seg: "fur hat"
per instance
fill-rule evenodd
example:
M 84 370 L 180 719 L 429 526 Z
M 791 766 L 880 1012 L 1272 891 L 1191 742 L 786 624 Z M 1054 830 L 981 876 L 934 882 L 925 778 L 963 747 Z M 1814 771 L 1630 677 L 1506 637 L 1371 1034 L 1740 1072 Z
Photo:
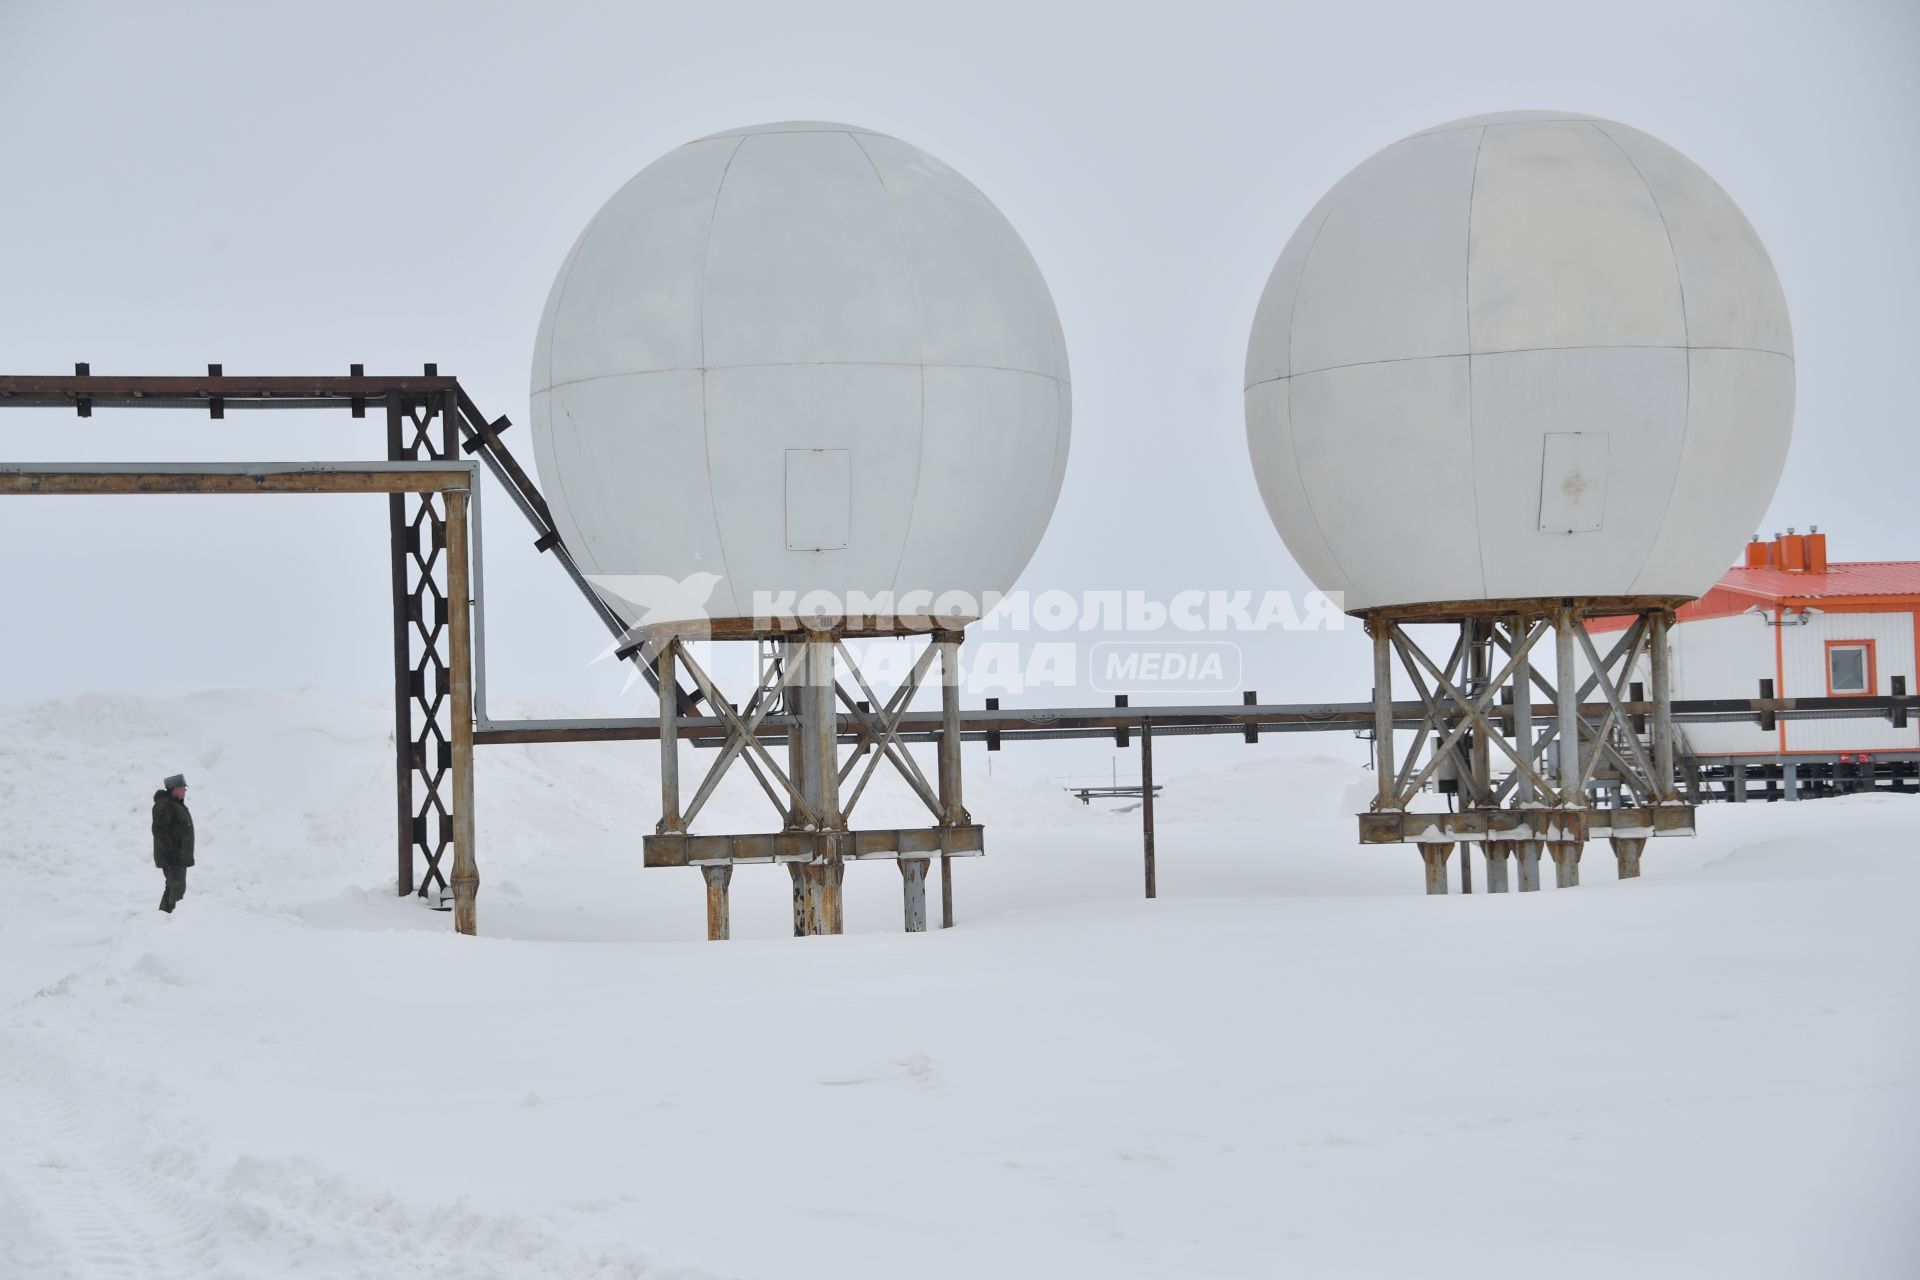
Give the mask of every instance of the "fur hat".
M 163 785 L 165 790 L 171 791 L 177 788 L 185 788 L 187 784 L 184 775 L 176 774 L 166 778 Z

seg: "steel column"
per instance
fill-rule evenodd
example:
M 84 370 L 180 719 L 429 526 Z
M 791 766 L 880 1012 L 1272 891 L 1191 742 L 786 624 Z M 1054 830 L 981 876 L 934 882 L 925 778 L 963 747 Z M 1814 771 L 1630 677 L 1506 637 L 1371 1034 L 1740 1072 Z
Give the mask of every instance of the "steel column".
M 784 711 L 798 720 L 805 713 L 801 687 L 808 673 L 805 647 L 801 640 L 790 636 L 779 641 L 784 673 L 798 672 L 797 678 L 782 694 Z M 791 878 L 793 925 L 793 934 L 797 937 L 809 936 L 813 917 L 809 907 L 808 879 L 804 865 L 796 862 L 786 865 Z M 786 741 L 789 777 L 799 786 L 805 774 L 803 733 L 797 724 L 795 730 L 787 734 Z M 785 820 L 786 830 L 798 830 L 803 821 L 798 797 L 790 797 Z
M 1152 746 L 1153 732 L 1151 724 L 1143 724 L 1141 730 L 1142 803 L 1145 898 L 1152 899 L 1157 898 L 1157 879 L 1154 813 L 1154 784 Z
M 397 496 L 389 503 L 395 636 L 395 736 L 399 864 L 396 885 L 402 893 L 415 887 L 416 854 L 426 867 L 416 886 L 421 897 L 449 887 L 440 863 L 455 840 L 455 817 L 451 800 L 452 739 L 442 720 L 451 691 L 451 671 L 443 652 L 450 610 L 439 580 L 447 571 L 446 494 L 418 493 Z M 389 462 L 444 461 L 455 457 L 457 392 L 447 391 L 422 396 L 390 396 L 387 401 Z
M 1426 893 L 1430 895 L 1445 895 L 1449 892 L 1446 871 L 1446 862 L 1453 849 L 1452 843 L 1438 842 L 1421 842 L 1418 846 L 1425 869 Z
M 680 802 L 678 740 L 677 658 L 679 641 L 677 637 L 668 637 L 655 654 L 656 671 L 662 693 L 660 700 L 660 751 L 661 815 L 656 830 L 663 834 L 678 832 L 682 829 Z
M 1394 755 L 1391 644 L 1392 622 L 1369 619 L 1368 630 L 1373 642 L 1373 714 L 1375 767 L 1377 778 L 1376 808 L 1388 808 L 1394 804 Z
M 1514 667 L 1510 685 L 1514 694 L 1512 734 L 1522 759 L 1535 761 L 1532 710 L 1532 677 L 1530 653 L 1523 653 Z M 1538 790 L 1529 776 L 1522 772 L 1517 774 L 1517 797 L 1520 805 L 1530 805 L 1539 799 Z M 1527 624 L 1521 616 L 1514 615 L 1509 624 L 1512 638 L 1517 648 L 1527 631 Z
M 841 934 L 844 924 L 841 890 L 844 870 L 839 836 L 843 827 L 840 815 L 835 680 L 835 640 L 829 635 L 808 634 L 799 644 L 804 667 L 801 680 L 794 685 L 799 697 L 801 726 L 798 734 L 802 772 L 798 781 L 804 801 L 818 819 L 813 859 L 802 866 L 803 908 L 807 934 Z
M 414 778 L 411 675 L 411 638 L 413 626 L 408 609 L 410 594 L 408 535 L 408 503 L 425 501 L 424 496 L 396 493 L 389 496 L 390 557 L 394 687 L 393 700 L 397 854 L 396 895 L 407 896 L 415 890 Z M 406 460 L 410 456 L 403 451 L 399 404 L 388 402 L 388 461 Z
M 1645 837 L 1613 836 L 1610 841 L 1616 857 L 1618 874 L 1619 879 L 1635 878 L 1640 875 L 1640 860 L 1646 841 Z
M 1664 611 L 1655 611 L 1649 619 L 1651 680 L 1654 703 L 1653 731 L 1654 741 L 1654 778 L 1650 779 L 1656 790 L 1656 799 L 1661 802 L 1676 801 L 1673 741 L 1670 645 L 1669 627 L 1671 615 Z
M 942 827 L 951 827 L 969 824 L 970 818 L 963 804 L 962 774 L 962 745 L 960 694 L 960 633 L 942 632 L 934 639 L 940 650 L 941 680 L 941 728 L 938 746 L 938 780 Z M 954 920 L 951 878 L 951 858 L 943 853 L 940 860 L 941 928 L 953 928 Z
M 1582 842 L 1572 841 L 1548 841 L 1547 847 L 1555 867 L 1557 888 L 1576 887 L 1579 883 L 1579 864 L 1583 848 Z
M 926 881 L 929 862 L 926 858 L 903 858 L 897 860 L 903 883 L 904 929 L 908 932 L 925 932 L 927 927 Z
M 1509 891 L 1509 860 L 1516 842 L 1506 841 L 1487 841 L 1484 846 L 1487 874 L 1487 893 L 1505 893 Z
M 1513 843 L 1516 866 L 1517 889 L 1521 892 L 1533 892 L 1541 889 L 1539 866 L 1543 842 L 1536 840 L 1522 840 Z
M 1556 695 L 1559 743 L 1559 766 L 1555 776 L 1560 788 L 1560 804 L 1578 806 L 1584 803 L 1584 790 L 1580 783 L 1583 773 L 1581 766 L 1579 702 L 1575 682 L 1575 622 L 1571 608 L 1563 605 L 1552 611 L 1556 642 Z
M 728 940 L 730 936 L 730 882 L 733 868 L 730 864 L 701 867 L 706 891 L 707 936 L 710 941 Z M 661 686 L 663 690 L 672 689 L 663 676 Z M 673 701 L 670 696 L 664 701 Z
M 1467 619 L 1462 623 L 1467 669 L 1463 688 L 1469 698 L 1477 701 L 1488 685 L 1491 668 L 1489 662 L 1493 621 L 1489 619 Z M 1476 806 L 1486 803 L 1491 791 L 1491 746 L 1485 725 L 1471 732 L 1469 761 L 1471 770 L 1472 802 Z
M 476 900 L 479 881 L 475 846 L 473 763 L 473 722 L 470 623 L 469 493 L 449 492 L 445 496 L 447 514 L 448 640 L 450 652 L 451 783 L 453 866 L 451 881 L 455 904 L 455 926 L 458 933 L 472 935 L 477 932 Z

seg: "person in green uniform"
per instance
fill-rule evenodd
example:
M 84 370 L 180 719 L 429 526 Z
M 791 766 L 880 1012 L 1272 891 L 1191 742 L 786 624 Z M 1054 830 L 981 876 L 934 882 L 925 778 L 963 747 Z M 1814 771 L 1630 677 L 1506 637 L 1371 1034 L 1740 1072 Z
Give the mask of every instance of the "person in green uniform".
M 155 791 L 152 822 L 154 864 L 164 871 L 165 885 L 159 909 L 170 914 L 186 893 L 186 870 L 194 865 L 195 834 L 192 818 L 185 802 L 187 784 L 183 775 L 173 775 L 164 780 L 163 789 Z

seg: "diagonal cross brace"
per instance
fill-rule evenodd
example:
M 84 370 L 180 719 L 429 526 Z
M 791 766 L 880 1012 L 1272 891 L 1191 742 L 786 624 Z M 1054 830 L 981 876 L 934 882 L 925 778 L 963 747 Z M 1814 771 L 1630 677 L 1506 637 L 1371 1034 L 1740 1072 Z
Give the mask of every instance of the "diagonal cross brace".
M 930 643 L 916 661 L 906 680 L 888 702 L 878 725 L 842 689 L 838 690 L 842 700 L 860 721 L 867 735 L 876 739 L 876 749 L 843 809 L 843 816 L 850 813 L 883 757 L 890 761 L 939 820 L 945 816 L 937 796 L 897 736 L 900 720 L 938 650 L 938 646 Z M 872 704 L 879 702 L 845 647 L 835 642 L 861 690 Z
M 1411 746 L 1393 784 L 1395 795 L 1408 795 L 1406 785 L 1438 720 L 1438 704 L 1429 694 L 1417 668 L 1401 653 L 1401 660 L 1419 693 L 1423 706 L 1423 716 Z M 1450 678 L 1464 659 L 1466 638 L 1462 634 L 1456 640 L 1444 669 Z
M 1395 798 L 1403 805 L 1437 768 L 1441 760 L 1474 724 L 1479 724 L 1492 742 L 1497 743 L 1519 769 L 1525 770 L 1535 778 L 1537 785 L 1545 785 L 1486 719 L 1485 711 L 1518 664 L 1547 629 L 1545 621 L 1534 623 L 1526 637 L 1517 644 L 1506 665 L 1492 678 L 1479 696 L 1470 701 L 1449 681 L 1429 659 L 1408 641 L 1398 624 L 1393 626 L 1390 635 L 1394 646 L 1405 656 L 1410 652 L 1426 668 L 1441 690 L 1458 703 L 1466 713 L 1452 728 L 1427 764 L 1408 787 Z
M 1612 663 L 1603 668 L 1595 648 L 1584 627 L 1577 627 L 1575 634 L 1593 669 L 1593 678 L 1609 704 L 1608 722 L 1631 726 L 1631 721 L 1624 709 L 1617 688 L 1608 674 Z M 1636 734 L 1629 732 L 1626 736 L 1627 743 L 1641 776 L 1651 783 L 1656 779 L 1653 766 L 1646 756 Z M 1596 738 L 1596 744 L 1604 744 L 1607 750 L 1619 758 L 1603 730 Z M 1631 773 L 1631 769 L 1623 769 L 1623 773 Z M 1591 773 L 1591 764 L 1586 772 Z
M 769 695 L 765 702 L 752 710 L 749 722 L 744 723 L 685 648 L 680 647 L 678 656 L 705 695 L 712 710 L 728 723 L 729 735 L 721 753 L 683 814 L 683 825 L 688 825 L 717 785 L 721 775 L 743 749 L 754 753 L 761 764 L 789 796 L 810 829 L 818 829 L 821 821 L 799 790 L 773 760 L 754 732 L 777 700 Z M 770 692 L 775 695 L 783 692 L 795 681 L 804 663 L 779 667 L 779 679 Z M 754 695 L 756 702 L 767 686 L 764 679 Z
M 1644 629 L 1644 619 L 1635 621 L 1610 650 L 1604 665 L 1609 668 L 1624 654 L 1634 649 Z M 1560 730 L 1557 722 L 1549 722 L 1528 750 L 1529 756 L 1536 758 L 1542 755 L 1547 745 L 1557 739 Z M 1557 701 L 1557 690 L 1536 665 L 1530 668 L 1531 681 L 1552 701 Z M 1519 782 L 1519 775 L 1513 773 L 1495 789 L 1493 800 L 1496 805 L 1502 803 Z M 1595 678 L 1591 675 L 1576 688 L 1575 702 L 1583 700 L 1595 686 Z M 1511 649 L 1496 632 L 1495 640 L 1504 649 Z M 1527 696 L 1523 691 L 1519 696 Z
M 937 803 L 928 799 L 935 791 L 898 735 L 897 722 L 889 745 L 883 744 L 890 759 L 895 767 L 938 814 Z M 916 661 L 910 675 L 907 701 L 923 685 L 927 670 L 938 652 L 938 643 L 930 643 Z M 850 671 L 870 702 L 877 702 L 877 698 L 850 654 L 841 646 L 840 652 L 846 658 Z M 899 715 L 903 716 L 906 703 L 903 701 Z M 858 719 L 862 715 L 855 706 L 853 710 Z M 902 695 L 896 691 L 896 699 Z
M 1485 708 L 1547 630 L 1546 621 L 1539 621 L 1510 649 L 1508 662 L 1488 684 L 1479 697 L 1471 702 L 1446 675 L 1439 671 L 1426 656 L 1408 642 L 1396 626 L 1393 639 L 1404 657 L 1410 651 L 1427 668 L 1441 690 L 1467 711 L 1473 722 L 1480 725 L 1489 741 L 1498 746 L 1516 766 L 1538 786 L 1551 794 L 1553 789 L 1508 743 L 1505 737 L 1484 715 Z

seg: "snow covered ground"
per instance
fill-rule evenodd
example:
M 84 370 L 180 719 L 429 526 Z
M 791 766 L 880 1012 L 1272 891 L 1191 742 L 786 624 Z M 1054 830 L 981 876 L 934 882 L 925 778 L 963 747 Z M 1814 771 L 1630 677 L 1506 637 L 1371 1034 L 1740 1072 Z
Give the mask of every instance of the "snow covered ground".
M 1368 778 L 1350 765 L 1267 756 L 1230 773 L 1174 778 L 1160 810 L 1160 901 L 1140 901 L 1137 816 L 1084 807 L 1052 788 L 968 781 L 991 856 L 956 865 L 957 930 L 900 934 L 898 876 L 884 863 L 849 870 L 848 937 L 789 939 L 784 873 L 751 866 L 735 874 L 735 942 L 706 945 L 697 874 L 639 871 L 639 837 L 656 815 L 650 747 L 483 749 L 480 762 L 481 939 L 454 937 L 449 918 L 392 896 L 387 711 L 297 694 L 210 693 L 176 697 L 98 696 L 0 711 L 0 1277 L 953 1277 L 1582 1276 L 1913 1277 L 1920 1269 L 1920 799 L 1895 796 L 1707 809 L 1700 839 L 1650 845 L 1642 880 L 1616 883 L 1604 844 L 1590 847 L 1578 891 L 1426 899 L 1414 854 L 1354 847 L 1352 816 Z M 145 827 L 153 788 L 177 768 L 189 773 L 201 852 L 180 912 L 161 917 Z M 889 791 L 862 801 L 866 821 L 911 814 L 911 798 Z M 714 816 L 741 829 L 764 825 L 737 787 Z

